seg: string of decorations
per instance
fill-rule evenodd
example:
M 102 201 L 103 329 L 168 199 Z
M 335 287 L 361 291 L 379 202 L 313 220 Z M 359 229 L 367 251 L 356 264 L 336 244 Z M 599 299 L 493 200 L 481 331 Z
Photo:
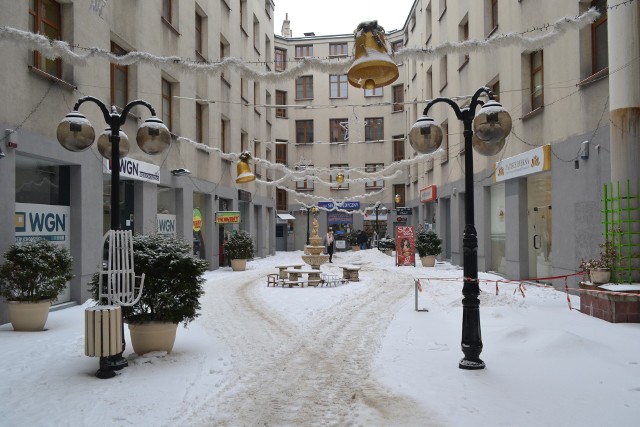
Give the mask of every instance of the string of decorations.
M 162 68 L 168 71 L 191 73 L 202 73 L 216 76 L 222 73 L 239 73 L 244 77 L 254 80 L 275 83 L 290 80 L 313 71 L 329 74 L 344 74 L 352 64 L 353 59 L 328 60 L 306 57 L 297 65 L 281 72 L 261 71 L 251 67 L 241 58 L 228 57 L 216 63 L 196 62 L 188 62 L 177 56 L 158 56 L 145 52 L 133 51 L 123 55 L 117 55 L 107 50 L 96 47 L 87 48 L 87 53 L 77 53 L 69 43 L 61 40 L 52 40 L 41 34 L 37 34 L 4 25 L 0 30 L 0 40 L 38 51 L 49 59 L 61 58 L 65 62 L 77 65 L 85 65 L 90 59 L 97 58 L 105 59 L 111 63 L 125 66 L 140 63 Z M 599 16 L 598 12 L 593 8 L 576 17 L 564 17 L 549 25 L 551 30 L 545 34 L 535 37 L 527 37 L 520 33 L 511 33 L 495 35 L 485 40 L 469 40 L 458 42 L 445 42 L 432 48 L 406 48 L 395 53 L 397 60 L 432 60 L 448 54 L 466 54 L 474 52 L 486 52 L 500 48 L 517 46 L 529 50 L 539 50 L 549 45 L 570 30 L 581 28 L 594 22 Z

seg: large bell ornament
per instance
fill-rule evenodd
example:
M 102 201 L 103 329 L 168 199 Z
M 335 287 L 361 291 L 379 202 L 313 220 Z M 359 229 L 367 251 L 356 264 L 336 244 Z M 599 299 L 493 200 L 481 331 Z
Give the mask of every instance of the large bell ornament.
M 256 176 L 251 172 L 250 166 L 248 162 L 251 156 L 246 153 L 242 153 L 240 157 L 239 161 L 237 165 L 237 174 L 236 183 L 247 183 L 255 180 Z
M 414 123 L 409 132 L 409 140 L 410 144 L 414 150 L 420 153 L 427 154 L 435 152 L 441 145 L 443 138 L 442 130 L 434 121 L 431 117 L 423 115 Z
M 111 128 L 106 128 L 102 134 L 98 138 L 98 150 L 103 157 L 107 159 L 111 159 L 112 155 L 112 144 L 110 139 L 111 135 Z M 118 148 L 120 158 L 126 157 L 130 149 L 130 144 L 127 135 L 120 129 L 119 134 L 120 138 Z
M 390 84 L 398 78 L 399 74 L 398 68 L 394 61 L 390 58 L 387 48 L 383 28 L 377 25 L 377 21 L 362 22 L 355 31 L 355 59 L 348 72 L 348 80 L 351 85 L 358 88 L 371 89 L 382 87 Z
M 89 120 L 83 115 L 77 111 L 72 111 L 66 115 L 57 127 L 57 138 L 60 144 L 66 149 L 70 151 L 77 152 L 83 151 L 90 147 L 94 141 L 95 137 L 95 132 Z
M 158 154 L 163 152 L 170 146 L 171 140 L 171 133 L 161 120 L 157 116 L 152 116 L 146 120 L 138 129 L 136 138 L 138 145 L 142 151 L 148 154 Z

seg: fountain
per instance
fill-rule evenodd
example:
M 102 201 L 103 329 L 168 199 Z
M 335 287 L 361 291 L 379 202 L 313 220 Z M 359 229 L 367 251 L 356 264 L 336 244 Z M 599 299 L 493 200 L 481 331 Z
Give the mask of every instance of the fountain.
M 314 216 L 313 223 L 313 229 L 311 237 L 309 239 L 310 244 L 305 246 L 305 255 L 302 255 L 302 259 L 314 269 L 320 269 L 320 266 L 328 261 L 329 255 L 323 254 L 324 246 L 322 243 L 322 238 L 318 235 L 319 225 L 317 220 Z

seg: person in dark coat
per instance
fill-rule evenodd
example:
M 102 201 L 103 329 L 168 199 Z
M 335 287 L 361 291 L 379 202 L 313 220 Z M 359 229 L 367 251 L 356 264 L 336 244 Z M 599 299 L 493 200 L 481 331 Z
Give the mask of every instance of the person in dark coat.
M 367 235 L 363 229 L 359 234 L 357 238 L 357 241 L 361 250 L 367 249 L 368 236 Z

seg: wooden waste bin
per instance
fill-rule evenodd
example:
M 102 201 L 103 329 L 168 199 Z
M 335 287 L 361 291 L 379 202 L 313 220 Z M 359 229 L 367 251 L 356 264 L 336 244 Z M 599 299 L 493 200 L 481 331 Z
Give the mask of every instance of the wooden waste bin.
M 92 357 L 105 357 L 115 355 L 123 351 L 122 322 L 122 312 L 120 306 L 106 305 L 96 305 L 85 309 L 85 355 Z

